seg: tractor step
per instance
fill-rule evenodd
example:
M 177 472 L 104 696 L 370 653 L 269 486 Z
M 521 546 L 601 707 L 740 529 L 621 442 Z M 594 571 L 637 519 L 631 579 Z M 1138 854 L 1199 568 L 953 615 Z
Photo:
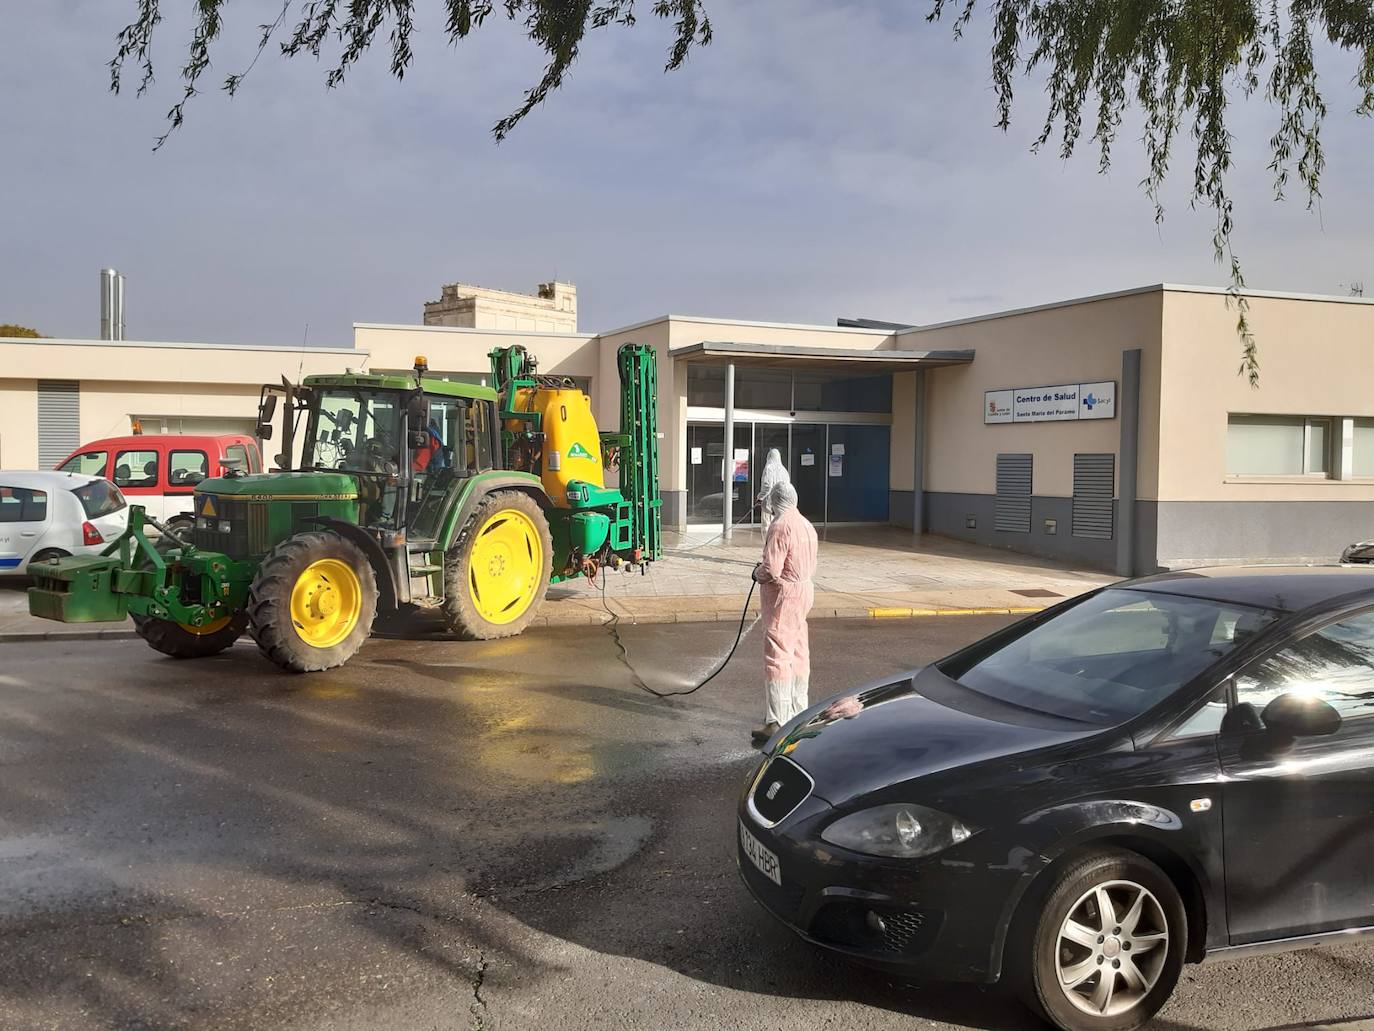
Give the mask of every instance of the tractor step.
M 409 566 L 409 575 L 413 578 L 425 577 L 443 571 L 443 567 L 438 565 Z

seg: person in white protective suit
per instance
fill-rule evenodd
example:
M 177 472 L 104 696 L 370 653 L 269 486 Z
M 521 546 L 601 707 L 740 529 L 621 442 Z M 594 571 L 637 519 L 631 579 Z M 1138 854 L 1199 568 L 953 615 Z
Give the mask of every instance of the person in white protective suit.
M 766 537 L 770 525 L 775 515 L 770 500 L 771 492 L 777 485 L 790 482 L 790 474 L 782 462 L 779 450 L 773 447 L 768 453 L 764 467 L 760 475 L 759 488 L 756 500 L 759 506 L 762 533 Z
M 760 744 L 773 736 L 780 727 L 808 708 L 810 668 L 807 617 L 814 603 L 813 579 L 817 563 L 818 538 L 814 526 L 797 510 L 797 493 L 789 482 L 775 485 L 768 498 L 774 515 L 764 542 L 763 559 L 753 575 L 761 586 L 763 623 L 765 631 L 764 654 L 766 696 L 764 725 L 752 732 L 753 739 Z

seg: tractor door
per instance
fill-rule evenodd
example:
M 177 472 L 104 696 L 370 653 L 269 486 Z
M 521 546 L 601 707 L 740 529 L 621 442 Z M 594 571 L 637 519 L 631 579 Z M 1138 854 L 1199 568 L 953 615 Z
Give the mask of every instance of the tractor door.
M 450 504 L 457 494 L 456 488 L 468 476 L 494 468 L 492 404 L 482 400 L 425 394 L 421 406 L 412 406 L 410 424 L 411 497 L 409 529 L 413 538 L 430 541 L 437 536 Z

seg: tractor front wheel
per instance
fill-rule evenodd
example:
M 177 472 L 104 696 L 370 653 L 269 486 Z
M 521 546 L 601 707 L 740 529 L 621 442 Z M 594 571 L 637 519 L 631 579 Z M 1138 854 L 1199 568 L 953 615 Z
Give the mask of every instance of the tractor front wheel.
M 359 546 L 331 530 L 300 533 L 278 545 L 263 561 L 250 588 L 248 607 L 249 631 L 263 653 L 277 665 L 291 672 L 322 671 L 345 663 L 370 635 L 377 608 L 378 592 L 374 570 Z
M 203 658 L 215 655 L 230 647 L 243 633 L 248 623 L 247 614 L 241 611 L 197 627 L 156 618 L 132 615 L 137 634 L 157 651 L 177 659 Z
M 551 573 L 552 543 L 547 520 L 538 502 L 520 491 L 495 491 L 481 501 L 457 543 L 447 552 L 444 571 L 444 610 L 451 630 L 468 640 L 486 640 L 516 636 L 529 625 L 546 590 Z

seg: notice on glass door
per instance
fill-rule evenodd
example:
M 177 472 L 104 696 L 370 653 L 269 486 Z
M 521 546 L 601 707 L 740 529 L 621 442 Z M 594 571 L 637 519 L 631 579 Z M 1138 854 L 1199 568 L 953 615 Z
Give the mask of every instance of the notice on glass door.
M 692 447 L 690 450 L 690 464 L 696 466 L 703 464 L 703 451 L 701 447 Z
M 832 454 L 829 460 L 829 476 L 833 478 L 843 477 L 843 470 L 844 458 L 842 455 Z
M 810 449 L 801 453 L 800 460 L 801 466 L 815 466 L 815 454 Z

